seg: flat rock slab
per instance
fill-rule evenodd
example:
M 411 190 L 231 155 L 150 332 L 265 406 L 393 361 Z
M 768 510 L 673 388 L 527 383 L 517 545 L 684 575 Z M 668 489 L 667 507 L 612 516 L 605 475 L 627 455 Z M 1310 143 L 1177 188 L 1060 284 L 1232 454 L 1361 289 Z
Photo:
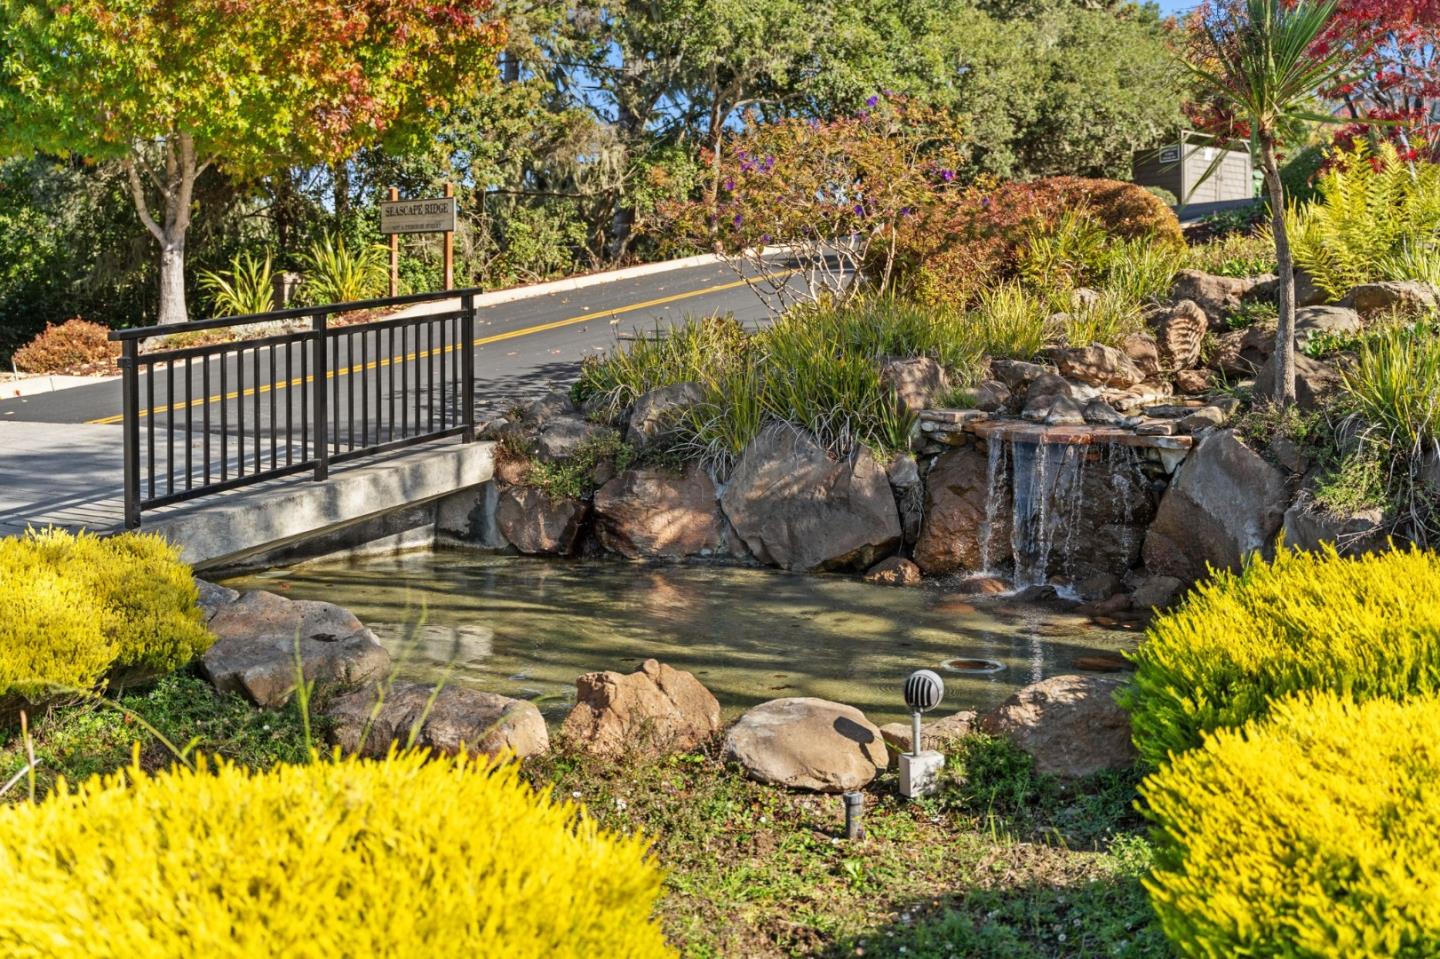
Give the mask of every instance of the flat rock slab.
M 1115 695 L 1125 680 L 1101 676 L 1063 675 L 1025 687 L 978 721 L 979 730 L 1009 739 L 1035 759 L 1037 772 L 1067 778 L 1082 778 L 1106 770 L 1128 768 L 1135 760 L 1129 716 L 1115 701 Z
M 379 679 L 388 672 L 392 660 L 370 631 L 353 614 L 334 604 L 314 601 L 293 601 L 269 592 L 253 591 L 215 609 L 207 624 L 218 640 L 201 658 L 201 671 L 218 691 L 242 694 L 260 707 L 275 708 L 287 702 L 297 685 L 297 651 L 306 681 L 319 684 L 356 685 Z
M 977 718 L 976 711 L 965 710 L 937 719 L 922 722 L 921 747 L 925 750 L 941 750 L 945 745 L 966 737 L 972 732 Z M 881 734 L 886 744 L 894 753 L 911 752 L 912 728 L 910 722 L 895 722 L 880 727 Z
M 1193 438 L 1186 436 L 1159 436 L 1139 434 L 1132 430 L 1113 426 L 1049 426 L 1014 420 L 992 420 L 975 424 L 971 430 L 977 437 L 1027 443 L 1073 445 L 1090 445 L 1111 444 L 1141 448 L 1188 450 L 1195 444 Z
M 358 690 L 335 699 L 325 713 L 332 721 L 330 741 L 347 753 L 378 757 L 385 755 L 393 743 L 427 749 L 443 755 L 467 754 L 510 755 L 521 759 L 549 750 L 548 732 L 541 713 L 533 703 L 479 690 L 452 686 L 439 687 L 419 683 L 396 683 L 387 691 L 374 687 Z
M 625 674 L 612 671 L 591 672 L 576 679 L 577 703 L 562 726 L 561 735 L 575 747 L 595 754 L 614 757 L 632 753 L 655 755 L 696 747 L 719 731 L 722 713 L 717 699 L 692 674 L 649 659 L 636 672 Z
M 773 700 L 752 708 L 731 728 L 725 738 L 723 752 L 726 759 L 740 765 L 749 777 L 763 783 L 824 793 L 836 793 L 861 789 L 886 767 L 889 757 L 880 731 L 855 707 L 816 698 L 799 697 Z

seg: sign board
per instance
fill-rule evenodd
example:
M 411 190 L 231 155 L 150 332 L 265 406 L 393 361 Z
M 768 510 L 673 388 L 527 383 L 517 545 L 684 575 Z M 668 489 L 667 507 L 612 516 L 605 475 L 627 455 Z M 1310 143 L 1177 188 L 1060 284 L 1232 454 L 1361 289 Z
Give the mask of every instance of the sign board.
M 1179 146 L 1170 146 L 1161 149 L 1159 156 L 1159 162 L 1163 164 L 1171 164 L 1180 162 L 1180 155 L 1181 151 Z
M 387 235 L 417 233 L 454 232 L 456 224 L 456 197 L 440 197 L 428 199 L 386 201 L 380 204 L 380 234 Z

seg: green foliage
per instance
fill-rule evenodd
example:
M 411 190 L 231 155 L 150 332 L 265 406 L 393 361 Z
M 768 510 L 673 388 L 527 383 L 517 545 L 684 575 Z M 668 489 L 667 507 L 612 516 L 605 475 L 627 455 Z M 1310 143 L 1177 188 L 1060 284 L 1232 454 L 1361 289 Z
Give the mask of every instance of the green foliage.
M 1219 731 L 1142 783 L 1143 810 L 1156 826 L 1155 869 L 1144 882 L 1165 932 L 1181 956 L 1428 956 L 1440 951 L 1440 837 L 1433 825 L 1440 813 L 1440 702 L 1431 696 L 1402 702 L 1381 699 L 1357 704 L 1340 692 L 1300 693 L 1275 703 L 1267 721 Z
M 978 304 L 969 317 L 982 353 L 991 357 L 1030 360 L 1046 346 L 1051 309 L 1047 300 L 1030 292 L 1018 282 L 1010 281 L 991 286 L 981 292 Z
M 1228 328 L 1232 330 L 1241 330 L 1254 326 L 1270 329 L 1274 329 L 1278 322 L 1278 305 L 1272 300 L 1247 300 L 1241 302 L 1240 306 L 1227 314 L 1225 321 Z
M 1273 237 L 1264 230 L 1257 232 L 1229 232 L 1205 243 L 1192 245 L 1189 249 L 1185 265 L 1189 268 L 1222 276 L 1245 277 L 1274 273 L 1276 269 L 1275 251 Z
M 1433 244 L 1440 227 L 1440 165 L 1419 161 L 1412 164 L 1400 158 L 1393 144 L 1383 143 L 1373 150 L 1362 141 L 1357 141 L 1353 150 L 1339 153 L 1319 178 L 1320 200 L 1287 213 L 1297 263 L 1313 276 L 1317 285 L 1335 300 L 1343 297 L 1356 285 L 1381 279 L 1400 278 L 1428 279 L 1435 271 Z M 1399 275 L 1408 271 L 1407 262 L 1426 275 L 1411 278 Z
M 264 313 L 274 308 L 274 272 L 271 254 L 266 253 L 263 260 L 251 252 L 243 251 L 232 260 L 228 272 L 200 271 L 198 275 L 199 288 L 207 295 L 216 316 L 237 316 Z
M 1145 325 L 1138 303 L 1121 292 L 1106 288 L 1092 299 L 1073 304 L 1064 323 L 1063 340 L 1070 347 L 1080 347 L 1095 343 L 1116 346 L 1129 334 L 1145 331 Z
M 1346 404 L 1398 451 L 1421 452 L 1440 439 L 1440 331 L 1429 322 L 1410 326 L 1390 326 L 1362 339 L 1355 364 L 1341 369 Z
M 197 604 L 198 594 L 190 569 L 178 559 L 178 550 L 159 536 L 130 533 L 104 538 L 49 529 L 0 540 L 0 698 L 13 693 L 25 698 L 43 697 L 54 687 L 88 691 L 113 672 L 152 674 L 177 669 L 205 650 L 214 639 L 205 628 Z
M 1326 471 L 1317 480 L 1314 492 L 1315 504 L 1343 516 L 1374 507 L 1391 508 L 1387 459 L 1375 443 L 1363 442 L 1355 451 L 1343 456 L 1333 468 Z
M 378 244 L 349 245 L 344 237 L 327 232 L 299 257 L 304 271 L 302 292 L 309 305 L 336 304 L 363 300 L 384 295 L 388 281 L 388 249 Z
M 1206 734 L 1218 729 L 1235 728 L 1269 713 L 1275 700 L 1297 691 L 1335 691 L 1363 700 L 1440 692 L 1440 556 L 1416 549 L 1340 559 L 1331 547 L 1317 554 L 1280 549 L 1273 563 L 1253 558 L 1239 574 L 1219 570 L 1178 609 L 1163 615 L 1152 624 L 1146 640 L 1131 657 L 1138 667 L 1133 685 L 1125 693 L 1140 757 L 1150 767 L 1159 767 L 1198 745 Z
M 626 469 L 635 461 L 635 450 L 615 436 L 591 440 L 578 446 L 573 455 L 556 464 L 532 459 L 525 480 L 526 484 L 541 489 L 551 496 L 577 498 L 589 494 L 594 488 L 597 469 L 602 463 L 609 463 L 617 473 Z

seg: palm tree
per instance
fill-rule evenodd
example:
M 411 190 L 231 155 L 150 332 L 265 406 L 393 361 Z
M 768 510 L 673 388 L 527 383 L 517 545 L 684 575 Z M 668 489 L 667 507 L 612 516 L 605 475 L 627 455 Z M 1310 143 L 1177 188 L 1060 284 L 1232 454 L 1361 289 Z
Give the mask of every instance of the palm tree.
M 1258 153 L 1269 200 L 1279 276 L 1279 318 L 1276 341 L 1275 402 L 1288 406 L 1295 401 L 1295 314 L 1294 265 L 1285 226 L 1284 192 L 1277 155 L 1278 131 L 1285 125 L 1300 122 L 1334 122 L 1334 118 L 1306 109 L 1319 92 L 1332 85 L 1357 56 L 1352 45 L 1340 42 L 1323 42 L 1334 21 L 1337 0 L 1238 0 L 1201 19 L 1199 48 L 1186 58 L 1186 66 L 1208 90 L 1249 124 L 1254 151 Z

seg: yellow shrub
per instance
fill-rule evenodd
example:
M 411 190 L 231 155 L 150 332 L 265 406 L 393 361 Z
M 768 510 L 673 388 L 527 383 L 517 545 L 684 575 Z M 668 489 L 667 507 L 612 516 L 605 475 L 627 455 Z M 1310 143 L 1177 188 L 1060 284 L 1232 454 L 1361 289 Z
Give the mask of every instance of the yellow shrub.
M 122 777 L 90 780 L 74 792 L 0 811 L 0 954 L 17 959 L 54 956 L 123 957 L 356 957 L 443 956 L 567 959 L 673 956 L 650 914 L 663 877 L 641 838 L 609 835 L 573 806 L 530 791 L 513 765 L 497 767 L 460 759 L 428 762 L 411 753 L 379 762 L 353 759 L 280 766 L 259 774 L 226 764 L 196 773 L 181 768 L 125 784 Z
M 157 536 L 128 533 L 108 538 L 46 530 L 0 540 L 0 700 L 8 693 L 33 694 L 49 686 L 91 688 L 115 668 L 159 673 L 182 666 L 214 641 L 202 623 L 197 590 L 189 567 L 179 560 L 177 550 Z
M 1333 694 L 1300 694 L 1275 704 L 1270 719 L 1235 730 L 1222 730 L 1141 784 L 1146 815 L 1159 827 L 1155 869 L 1146 884 L 1163 929 L 1184 956 L 1429 957 L 1440 955 L 1440 745 L 1440 699 L 1376 700 L 1359 705 Z
M 1153 766 L 1163 763 L 1168 755 L 1196 747 L 1207 730 L 1238 726 L 1267 712 L 1272 701 L 1296 690 L 1335 690 L 1362 700 L 1379 697 L 1398 698 L 1440 690 L 1440 555 L 1411 549 L 1342 560 L 1331 549 L 1319 554 L 1280 550 L 1273 563 L 1255 561 L 1239 574 L 1217 573 L 1180 608 L 1157 619 L 1133 658 L 1137 664 L 1136 678 L 1123 699 L 1131 714 L 1135 742 L 1143 760 Z

